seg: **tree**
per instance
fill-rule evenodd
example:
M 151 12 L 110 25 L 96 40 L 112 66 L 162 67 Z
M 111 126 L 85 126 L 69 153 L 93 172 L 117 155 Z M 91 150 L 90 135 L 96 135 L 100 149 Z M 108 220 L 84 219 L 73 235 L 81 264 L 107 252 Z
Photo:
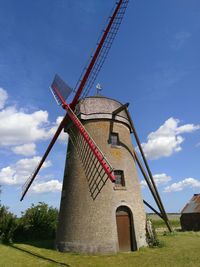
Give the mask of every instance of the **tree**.
M 57 226 L 58 211 L 56 208 L 50 207 L 46 204 L 42 202 L 39 202 L 39 204 L 35 206 L 33 203 L 23 214 L 22 212 L 22 216 L 19 220 L 17 228 L 15 232 L 15 240 L 45 240 L 55 238 L 56 224 Z
M 0 186 L 0 196 L 2 192 L 1 188 L 1 184 Z M 0 206 L 1 204 L 1 197 L 0 199 Z
M 16 229 L 17 224 L 16 220 L 16 216 L 9 212 L 7 207 L 3 206 L 2 207 L 0 203 L 0 241 L 2 241 L 4 243 L 8 243 L 12 242 L 15 229 Z

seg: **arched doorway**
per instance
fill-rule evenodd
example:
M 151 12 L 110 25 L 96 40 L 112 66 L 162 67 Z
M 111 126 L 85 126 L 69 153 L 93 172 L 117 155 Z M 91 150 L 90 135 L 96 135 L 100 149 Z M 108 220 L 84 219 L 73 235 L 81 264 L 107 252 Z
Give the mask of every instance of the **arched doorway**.
M 134 227 L 133 223 L 133 219 L 131 211 L 128 207 L 124 206 L 121 206 L 117 208 L 116 213 L 116 218 L 117 228 L 119 247 L 119 251 L 132 251 L 137 250 Z

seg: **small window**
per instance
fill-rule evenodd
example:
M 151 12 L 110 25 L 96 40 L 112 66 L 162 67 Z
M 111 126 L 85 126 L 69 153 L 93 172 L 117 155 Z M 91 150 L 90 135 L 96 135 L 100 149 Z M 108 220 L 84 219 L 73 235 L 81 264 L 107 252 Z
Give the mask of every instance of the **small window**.
M 125 187 L 125 182 L 124 175 L 123 171 L 119 170 L 115 170 L 114 173 L 115 178 L 116 178 L 115 182 L 115 186 L 118 187 Z
M 110 141 L 111 145 L 115 146 L 119 145 L 119 137 L 118 133 L 111 133 L 110 137 Z

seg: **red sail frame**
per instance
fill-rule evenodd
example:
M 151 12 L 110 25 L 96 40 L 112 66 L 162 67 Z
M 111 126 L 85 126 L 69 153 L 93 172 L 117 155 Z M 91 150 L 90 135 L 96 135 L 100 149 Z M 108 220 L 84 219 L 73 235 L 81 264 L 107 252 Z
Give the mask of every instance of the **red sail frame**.
M 92 139 L 89 135 L 84 127 L 72 110 L 70 107 L 70 105 L 66 103 L 66 102 L 56 88 L 54 86 L 54 91 L 59 99 L 60 102 L 62 106 L 68 113 L 67 113 L 70 118 L 78 129 L 80 133 L 83 137 L 89 146 L 91 150 L 100 163 L 106 173 L 109 177 L 112 182 L 115 182 L 115 178 L 113 174 L 112 175 L 112 170 L 104 155 L 103 154 Z
M 107 36 L 108 36 L 110 30 L 111 30 L 113 22 L 117 15 L 120 10 L 120 8 L 124 2 L 126 3 L 129 1 L 125 0 L 120 0 L 118 3 L 116 8 L 113 14 L 103 35 L 95 52 L 87 69 L 80 84 L 75 96 L 71 104 L 70 105 L 72 109 L 74 108 L 82 92 L 87 81 L 92 70 L 99 55 L 103 46 Z
M 117 15 L 120 11 L 120 7 L 121 7 L 123 3 L 127 3 L 129 1 L 127 0 L 120 0 L 117 4 L 117 5 L 113 14 L 111 17 L 107 27 L 102 37 L 96 50 L 86 71 L 80 84 L 73 100 L 69 106 L 69 108 L 73 111 L 82 92 L 91 72 L 100 53 L 106 39 L 112 26 L 113 22 Z M 47 157 L 54 144 L 69 118 L 69 111 L 65 116 L 60 124 L 49 145 L 46 151 L 38 165 L 35 171 L 27 181 L 24 186 L 25 186 L 20 201 L 22 201 L 27 192 L 34 180 L 39 171 Z

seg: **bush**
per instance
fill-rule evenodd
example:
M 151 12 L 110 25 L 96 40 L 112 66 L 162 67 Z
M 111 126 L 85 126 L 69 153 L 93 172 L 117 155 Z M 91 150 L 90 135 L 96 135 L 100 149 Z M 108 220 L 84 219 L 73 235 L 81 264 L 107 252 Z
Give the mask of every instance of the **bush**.
M 17 225 L 17 221 L 16 216 L 15 216 L 10 212 L 9 212 L 7 207 L 3 206 L 0 205 L 0 241 L 4 243 L 11 243 L 13 239 L 14 232 L 16 228 Z
M 147 243 L 149 246 L 150 247 L 162 247 L 165 245 L 158 239 L 153 223 L 152 225 L 152 221 L 149 219 L 147 219 L 146 224 L 146 239 Z
M 15 238 L 15 241 L 23 241 L 44 240 L 51 239 L 55 238 L 55 235 L 58 215 L 58 211 L 56 208 L 50 207 L 46 204 L 42 202 L 39 202 L 39 204 L 35 206 L 34 204 L 23 213 L 22 212 L 22 217 L 19 219 L 17 227 L 14 234 Z

